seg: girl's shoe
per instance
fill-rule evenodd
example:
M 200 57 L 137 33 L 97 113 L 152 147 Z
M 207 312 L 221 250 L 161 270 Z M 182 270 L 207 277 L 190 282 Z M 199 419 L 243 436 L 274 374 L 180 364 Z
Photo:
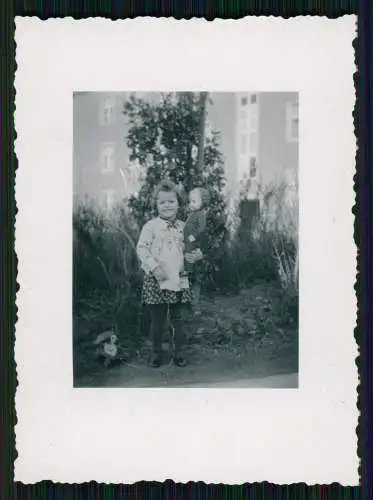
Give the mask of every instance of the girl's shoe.
M 150 361 L 150 366 L 154 368 L 159 368 L 162 364 L 162 359 L 161 355 L 156 354 L 154 355 L 153 355 Z
M 188 365 L 187 361 L 183 356 L 179 355 L 178 355 L 174 357 L 174 363 L 179 367 L 184 367 Z

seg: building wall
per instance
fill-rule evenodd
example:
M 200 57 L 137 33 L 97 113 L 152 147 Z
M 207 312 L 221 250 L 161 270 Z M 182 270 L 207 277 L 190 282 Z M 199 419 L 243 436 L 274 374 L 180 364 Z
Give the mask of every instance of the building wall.
M 289 106 L 293 103 L 298 103 L 298 92 L 283 93 L 267 92 L 260 94 L 259 134 L 258 153 L 258 167 L 261 177 L 261 181 L 266 184 L 284 176 L 288 173 L 297 177 L 299 161 L 299 145 L 297 139 L 289 137 L 289 129 L 290 125 Z
M 298 92 L 270 92 L 260 93 L 250 92 L 246 93 L 240 92 L 235 94 L 235 113 L 233 113 L 235 125 L 231 132 L 235 138 L 235 157 L 229 160 L 229 165 L 233 165 L 233 171 L 229 176 L 236 181 L 236 185 L 240 182 L 249 180 L 250 189 L 249 196 L 255 198 L 258 194 L 259 185 L 274 182 L 278 179 L 282 179 L 290 174 L 291 178 L 297 175 L 299 161 L 298 152 L 298 136 L 291 138 L 291 132 L 298 128 Z
M 236 119 L 235 104 L 236 100 L 235 93 L 231 92 L 218 92 L 209 94 L 212 102 L 207 105 L 207 118 L 210 122 L 212 128 L 220 132 L 220 147 L 224 162 L 228 190 L 234 186 L 236 175 L 236 142 L 235 137 Z
M 245 180 L 248 197 L 253 198 L 257 197 L 259 171 L 258 170 L 258 127 L 260 115 L 260 94 L 253 92 L 240 92 L 236 94 L 236 103 L 235 107 L 236 113 L 236 131 L 235 135 L 236 147 L 236 168 L 235 177 L 236 185 Z
M 215 92 L 208 94 L 212 102 L 207 104 L 207 118 L 212 128 L 220 131 L 221 150 L 225 166 L 228 191 L 233 193 L 242 177 L 251 177 L 253 181 L 266 184 L 282 176 L 287 171 L 297 174 L 298 166 L 298 140 L 289 140 L 289 106 L 298 100 L 298 93 L 252 93 Z M 139 186 L 135 175 L 131 178 L 128 172 L 134 172 L 134 167 L 129 167 L 129 152 L 125 141 L 128 125 L 122 109 L 128 94 L 124 92 L 111 93 L 82 92 L 74 94 L 74 193 L 76 198 L 89 197 L 101 202 L 105 193 L 111 192 L 116 200 L 123 198 Z M 104 143 L 113 143 L 115 152 L 113 172 L 103 172 L 101 154 Z M 103 104 L 108 96 L 114 101 L 112 124 L 102 125 Z M 160 92 L 144 93 L 140 96 L 151 100 L 159 100 Z M 125 173 L 126 185 L 119 169 Z M 253 157 L 257 168 L 252 170 Z M 243 135 L 247 135 L 247 141 L 243 140 Z
M 127 123 L 122 111 L 126 97 L 126 93 L 110 93 L 109 96 L 113 103 L 112 121 L 105 125 L 102 120 L 104 104 L 108 94 L 93 92 L 74 93 L 74 148 L 74 193 L 76 198 L 83 198 L 87 196 L 99 202 L 101 201 L 106 192 L 110 192 L 114 195 L 114 199 L 120 199 L 127 193 L 119 168 L 126 169 L 129 161 L 129 152 L 125 142 Z M 105 172 L 103 162 L 103 148 L 105 144 L 112 145 L 114 152 L 113 162 L 114 166 L 113 171 Z
M 74 149 L 74 193 L 76 198 L 80 199 L 87 196 L 97 201 L 101 201 L 104 191 L 114 191 L 116 199 L 121 199 L 138 186 L 129 179 L 129 151 L 126 144 L 125 139 L 128 128 L 126 117 L 122 112 L 124 103 L 128 96 L 125 92 L 120 93 L 81 92 L 74 94 Z M 234 134 L 235 120 L 235 93 L 222 93 L 211 94 L 212 103 L 207 105 L 207 116 L 212 128 L 220 131 L 221 149 L 225 165 L 228 182 L 233 180 L 235 175 L 235 138 Z M 100 159 L 101 148 L 104 143 L 113 143 L 115 147 L 115 171 L 103 174 Z M 102 125 L 100 121 L 103 103 L 107 97 L 114 98 L 114 119 L 111 125 Z M 136 96 L 152 101 L 157 101 L 160 96 L 159 92 L 138 92 Z M 120 167 L 125 172 L 128 183 L 125 187 L 120 171 Z

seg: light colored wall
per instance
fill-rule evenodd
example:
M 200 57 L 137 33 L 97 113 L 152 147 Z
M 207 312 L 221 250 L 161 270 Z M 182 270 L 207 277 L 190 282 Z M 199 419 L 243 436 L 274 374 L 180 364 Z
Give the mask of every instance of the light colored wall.
M 103 189 L 114 189 L 118 198 L 122 197 L 126 194 L 122 179 L 119 173 L 119 166 L 126 172 L 129 162 L 129 151 L 125 141 L 128 125 L 125 117 L 122 112 L 124 102 L 129 94 L 123 93 L 82 92 L 74 94 L 74 146 L 73 150 L 74 160 L 74 193 L 77 198 L 89 197 L 99 201 Z M 226 169 L 226 173 L 229 181 L 234 175 L 235 168 L 234 137 L 235 111 L 234 107 L 235 97 L 234 93 L 214 93 L 210 96 L 213 100 L 213 104 L 207 104 L 207 114 L 213 128 L 221 131 L 221 149 Z M 114 173 L 103 175 L 101 171 L 100 158 L 101 145 L 105 142 L 113 142 L 115 146 L 116 169 Z M 100 109 L 102 101 L 109 95 L 115 97 L 115 119 L 113 124 L 109 126 L 100 126 Z M 159 100 L 159 92 L 144 93 L 137 93 L 137 96 L 154 101 Z M 128 189 L 132 190 L 131 182 Z
M 228 188 L 231 189 L 235 182 L 236 170 L 236 151 L 235 130 L 236 124 L 235 93 L 231 92 L 218 92 L 209 94 L 213 104 L 209 104 L 207 108 L 207 116 L 211 123 L 213 129 L 220 131 L 220 145 L 225 167 L 225 172 Z
M 259 140 L 258 149 L 258 158 L 259 170 L 262 176 L 262 182 L 268 183 L 284 176 L 285 172 L 288 170 L 297 176 L 299 164 L 299 146 L 298 142 L 288 142 L 286 135 L 286 109 L 287 103 L 298 100 L 298 92 L 281 93 L 269 92 L 260 94 Z
M 125 96 L 124 92 L 113 95 L 115 99 L 114 114 L 114 122 L 110 125 L 101 125 L 100 120 L 101 104 L 106 94 L 94 92 L 88 93 L 74 94 L 74 189 L 75 195 L 82 198 L 87 195 L 95 200 L 99 200 L 103 190 L 112 188 L 119 197 L 124 195 L 124 186 L 121 179 L 119 167 L 126 168 L 128 161 L 129 153 L 125 141 L 125 132 L 126 128 L 125 117 L 122 112 Z M 103 174 L 101 168 L 101 153 L 102 145 L 107 142 L 113 143 L 115 150 L 115 168 L 114 172 Z
M 99 201 L 103 190 L 114 190 L 117 198 L 122 199 L 127 193 L 118 167 L 126 171 L 129 164 L 129 153 L 125 140 L 128 127 L 123 111 L 123 106 L 128 94 L 124 92 L 110 93 L 115 99 L 115 118 L 112 125 L 100 126 L 100 104 L 107 94 L 94 92 L 83 92 L 74 94 L 74 115 L 73 119 L 74 139 L 73 157 L 74 161 L 74 195 L 79 198 L 87 196 Z M 290 93 L 259 93 L 258 130 L 258 146 L 257 151 L 258 171 L 264 184 L 270 182 L 289 169 L 297 174 L 299 160 L 298 143 L 288 143 L 286 136 L 286 109 L 287 103 L 297 99 L 297 92 Z M 207 116 L 212 128 L 220 131 L 221 143 L 221 151 L 223 155 L 228 188 L 230 191 L 234 190 L 241 175 L 238 147 L 240 134 L 239 125 L 239 101 L 243 95 L 251 96 L 249 93 L 213 92 L 208 95 L 214 103 L 207 105 Z M 115 172 L 104 175 L 101 170 L 100 157 L 101 145 L 105 142 L 113 142 L 115 146 Z M 153 100 L 159 99 L 159 92 L 143 93 L 143 97 Z M 130 181 L 128 189 L 134 189 Z

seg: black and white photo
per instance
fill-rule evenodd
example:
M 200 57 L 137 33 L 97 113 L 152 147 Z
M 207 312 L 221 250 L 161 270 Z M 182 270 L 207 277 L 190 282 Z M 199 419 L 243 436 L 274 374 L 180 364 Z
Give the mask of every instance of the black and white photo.
M 299 92 L 205 92 L 74 92 L 74 332 L 74 384 L 79 387 L 176 387 L 297 387 L 298 359 L 298 224 Z

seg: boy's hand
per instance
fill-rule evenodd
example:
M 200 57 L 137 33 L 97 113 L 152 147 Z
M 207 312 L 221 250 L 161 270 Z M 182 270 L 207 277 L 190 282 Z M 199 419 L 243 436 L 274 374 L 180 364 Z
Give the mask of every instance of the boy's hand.
M 163 281 L 167 280 L 168 277 L 166 272 L 163 266 L 159 265 L 153 270 L 153 274 L 158 281 Z

